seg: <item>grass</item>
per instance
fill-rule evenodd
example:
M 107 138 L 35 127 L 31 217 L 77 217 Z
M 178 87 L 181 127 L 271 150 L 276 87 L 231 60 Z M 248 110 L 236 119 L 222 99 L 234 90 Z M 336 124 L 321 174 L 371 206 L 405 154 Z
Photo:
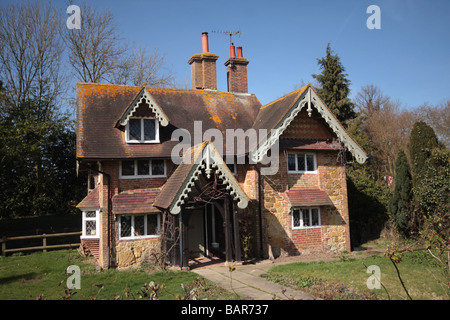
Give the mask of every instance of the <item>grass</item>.
M 79 255 L 76 250 L 56 250 L 44 253 L 40 252 L 24 255 L 16 255 L 5 257 L 0 257 L 0 300 L 32 300 L 37 299 L 58 300 L 62 299 L 85 300 L 96 299 L 100 300 L 127 299 L 131 300 L 148 299 L 153 290 L 146 290 L 145 285 L 153 281 L 155 285 L 165 285 L 157 291 L 157 298 L 161 300 L 168 300 L 183 299 L 187 296 L 187 292 L 195 293 L 197 299 L 223 300 L 238 299 L 238 297 L 229 293 L 210 282 L 189 271 L 174 271 L 164 270 L 156 271 L 150 268 L 142 268 L 130 270 L 115 270 L 115 269 L 96 271 L 95 265 Z M 67 277 L 66 270 L 69 265 L 76 265 L 80 267 L 81 273 L 81 288 L 66 292 Z
M 322 262 L 311 262 L 307 263 L 301 262 L 278 266 L 271 268 L 265 276 L 270 280 L 309 292 L 316 298 L 329 299 L 381 299 L 404 300 L 408 298 L 397 276 L 397 272 L 389 258 L 377 255 L 364 258 L 345 258 L 340 261 Z M 418 251 L 405 254 L 402 260 L 397 266 L 407 289 L 412 299 L 429 300 L 450 298 L 442 282 L 441 270 L 435 261 L 427 252 Z M 366 272 L 369 265 L 376 265 L 380 267 L 381 281 L 385 288 L 368 290 L 366 281 L 372 275 Z

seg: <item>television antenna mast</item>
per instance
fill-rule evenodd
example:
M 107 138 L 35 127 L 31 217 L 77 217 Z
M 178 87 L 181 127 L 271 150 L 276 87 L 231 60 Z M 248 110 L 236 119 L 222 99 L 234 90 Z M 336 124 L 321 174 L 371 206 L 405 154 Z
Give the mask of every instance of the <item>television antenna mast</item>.
M 211 32 L 215 33 L 226 34 L 230 36 L 230 46 L 232 43 L 232 36 L 237 35 L 241 36 L 242 32 L 241 30 L 235 31 L 218 30 L 214 30 Z

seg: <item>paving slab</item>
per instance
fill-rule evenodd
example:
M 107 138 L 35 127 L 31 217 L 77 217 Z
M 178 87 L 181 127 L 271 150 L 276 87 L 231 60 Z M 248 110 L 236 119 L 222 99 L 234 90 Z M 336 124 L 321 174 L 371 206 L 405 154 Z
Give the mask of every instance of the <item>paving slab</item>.
M 240 265 L 234 266 L 235 270 L 231 272 L 229 266 L 221 264 L 219 265 L 191 269 L 192 271 L 209 280 L 221 287 L 240 296 L 245 299 L 252 300 L 288 300 L 292 299 L 297 300 L 312 300 L 313 296 L 301 291 L 292 289 L 267 280 L 261 277 L 273 265 L 269 264 L 249 265 Z

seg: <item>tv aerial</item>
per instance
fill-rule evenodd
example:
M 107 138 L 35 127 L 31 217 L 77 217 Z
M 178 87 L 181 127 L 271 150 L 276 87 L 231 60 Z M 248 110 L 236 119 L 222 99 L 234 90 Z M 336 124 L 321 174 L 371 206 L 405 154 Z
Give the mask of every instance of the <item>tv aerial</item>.
M 235 31 L 218 30 L 214 30 L 211 32 L 216 33 L 225 34 L 230 36 L 230 46 L 232 43 L 232 37 L 236 35 L 240 35 L 239 36 L 243 33 L 242 32 L 241 30 Z

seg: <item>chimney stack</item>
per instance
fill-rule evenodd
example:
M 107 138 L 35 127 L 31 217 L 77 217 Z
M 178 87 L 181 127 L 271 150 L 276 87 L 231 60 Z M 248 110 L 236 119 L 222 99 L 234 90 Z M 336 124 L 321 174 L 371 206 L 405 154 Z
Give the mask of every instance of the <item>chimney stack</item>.
M 203 31 L 202 36 L 202 53 L 193 55 L 188 62 L 191 66 L 191 71 L 192 89 L 208 89 L 217 90 L 216 65 L 216 61 L 219 57 L 214 54 L 209 52 L 208 33 Z
M 230 57 L 225 63 L 227 70 L 227 76 L 228 92 L 243 93 L 248 93 L 247 67 L 249 61 L 244 58 L 243 55 L 241 46 L 237 47 L 237 57 L 234 51 L 234 46 L 235 45 L 231 44 L 230 49 Z

